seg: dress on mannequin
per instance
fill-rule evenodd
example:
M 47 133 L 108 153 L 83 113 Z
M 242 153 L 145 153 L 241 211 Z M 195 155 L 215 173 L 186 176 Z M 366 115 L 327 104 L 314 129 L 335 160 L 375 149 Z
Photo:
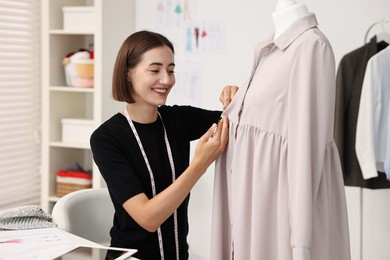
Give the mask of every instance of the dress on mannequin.
M 273 23 L 274 23 L 275 32 L 274 39 L 278 37 L 293 23 L 301 18 L 310 14 L 305 4 L 299 3 L 294 2 L 296 1 L 288 0 L 278 0 L 275 10 L 272 14 Z
M 215 163 L 215 169 L 211 245 L 211 259 L 216 260 L 242 259 L 249 260 L 269 259 L 278 260 L 350 260 L 349 236 L 346 201 L 340 159 L 333 135 L 335 88 L 335 62 L 333 50 L 326 36 L 319 30 L 317 21 L 313 12 L 299 18 L 287 15 L 288 25 L 279 37 L 259 44 L 256 49 L 253 67 L 247 84 L 242 86 L 224 113 L 229 119 L 229 142 L 225 151 Z M 293 5 L 277 12 L 292 10 L 299 5 Z

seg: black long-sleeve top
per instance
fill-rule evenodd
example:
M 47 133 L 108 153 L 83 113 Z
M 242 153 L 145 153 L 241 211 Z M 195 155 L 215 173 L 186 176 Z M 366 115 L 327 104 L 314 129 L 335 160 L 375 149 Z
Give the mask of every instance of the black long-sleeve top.
M 149 198 L 153 197 L 149 174 L 138 144 L 125 116 L 118 113 L 105 122 L 92 133 L 90 142 L 94 160 L 107 184 L 108 189 L 115 208 L 115 214 L 112 228 L 110 232 L 111 238 L 111 246 L 138 249 L 135 257 L 149 260 L 160 259 L 160 253 L 157 232 L 150 233 L 137 224 L 125 210 L 122 206 L 129 198 L 144 192 Z M 211 111 L 189 106 L 162 106 L 158 109 L 166 129 L 173 156 L 175 169 L 177 178 L 189 166 L 190 142 L 199 138 L 211 127 L 212 123 L 217 122 L 222 111 Z M 154 123 L 146 124 L 134 123 L 151 166 L 154 176 L 157 194 L 169 186 L 172 182 L 172 174 L 164 138 L 163 123 L 159 118 Z M 177 210 L 180 259 L 189 259 L 187 242 L 188 226 L 188 215 L 187 217 L 189 195 Z M 173 218 L 173 214 L 161 226 L 163 240 L 165 259 L 176 259 Z

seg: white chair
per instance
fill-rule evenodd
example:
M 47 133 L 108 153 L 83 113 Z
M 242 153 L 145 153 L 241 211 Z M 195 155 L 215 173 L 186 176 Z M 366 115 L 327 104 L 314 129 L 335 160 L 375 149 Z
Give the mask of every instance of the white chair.
M 114 208 L 108 192 L 107 188 L 95 188 L 91 189 L 84 189 L 72 192 L 60 198 L 56 203 L 53 208 L 52 214 L 53 222 L 57 224 L 58 228 L 78 236 L 102 245 L 107 246 L 109 245 L 111 240 L 109 232 L 113 224 Z

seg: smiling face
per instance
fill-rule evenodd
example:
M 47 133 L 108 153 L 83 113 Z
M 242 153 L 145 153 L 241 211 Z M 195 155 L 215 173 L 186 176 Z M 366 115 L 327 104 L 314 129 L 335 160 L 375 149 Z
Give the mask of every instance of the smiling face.
M 156 106 L 165 104 L 169 93 L 175 82 L 174 67 L 175 69 L 174 59 L 174 55 L 169 47 L 165 46 L 162 46 L 151 49 L 143 54 L 141 60 L 135 68 L 129 70 L 128 74 L 128 78 L 131 82 L 133 87 L 131 95 L 137 105 L 147 105 Z

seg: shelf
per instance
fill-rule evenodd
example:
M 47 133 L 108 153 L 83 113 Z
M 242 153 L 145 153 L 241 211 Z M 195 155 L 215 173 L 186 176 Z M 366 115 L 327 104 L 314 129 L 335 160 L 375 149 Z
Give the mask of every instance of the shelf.
M 50 196 L 49 198 L 48 196 L 48 201 L 53 202 L 57 202 L 59 199 L 59 197 L 55 196 Z
M 50 89 L 50 91 L 65 92 L 74 92 L 89 93 L 93 93 L 95 92 L 95 88 L 84 88 L 80 87 L 62 86 L 52 86 L 48 89 Z
M 50 142 L 50 146 L 53 147 L 67 148 L 84 149 L 90 149 L 90 147 L 89 143 L 81 144 L 83 143 L 67 143 L 59 141 L 57 142 Z
M 88 31 L 82 32 L 84 31 L 71 31 L 59 29 L 54 29 L 49 31 L 49 34 L 56 35 L 94 35 L 94 32 Z
M 92 171 L 92 187 L 97 188 L 106 186 L 97 166 L 93 163 L 93 157 L 88 138 L 83 136 L 80 143 L 63 142 L 63 119 L 77 119 L 92 120 L 94 129 L 123 108 L 123 103 L 113 101 L 111 94 L 112 72 L 119 47 L 129 34 L 134 33 L 135 23 L 134 15 L 135 5 L 134 1 L 124 0 L 115 0 L 115 5 L 106 0 L 42 0 L 42 132 L 41 203 L 44 210 L 50 213 L 54 205 L 59 199 L 56 195 L 56 175 L 59 169 L 65 169 L 77 162 L 83 169 Z M 67 86 L 63 59 L 70 53 L 77 51 L 82 48 L 94 51 L 94 88 Z M 63 7 L 76 7 L 90 6 L 94 8 L 94 14 L 91 19 L 92 27 L 69 27 L 64 18 Z M 76 21 L 82 25 L 84 17 L 72 21 Z

